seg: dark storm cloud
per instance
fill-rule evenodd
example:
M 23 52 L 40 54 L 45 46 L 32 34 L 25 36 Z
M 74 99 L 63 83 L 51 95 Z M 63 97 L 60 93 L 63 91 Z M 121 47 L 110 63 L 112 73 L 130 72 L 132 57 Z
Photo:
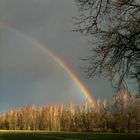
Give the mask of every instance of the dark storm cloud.
M 75 61 L 79 61 L 78 59 L 85 53 L 87 48 L 85 47 L 87 44 L 86 45 L 81 37 L 80 39 L 80 35 L 71 32 L 73 26 L 71 23 L 73 15 L 74 16 L 77 14 L 75 5 L 74 0 L 23 0 L 5 0 L 4 3 L 4 21 L 13 27 L 24 33 L 34 37 L 38 39 L 42 43 L 46 44 L 63 58 L 70 63 L 74 62 Z M 72 58 L 70 54 L 74 54 Z
M 1 70 L 0 81 L 0 105 L 4 106 L 5 102 L 9 102 L 9 106 L 13 103 L 13 107 L 20 103 L 23 105 L 32 101 L 39 103 L 43 100 L 43 103 L 48 102 L 59 102 L 67 100 L 78 100 L 78 95 L 74 93 L 79 91 L 78 87 L 73 89 L 75 85 L 71 81 L 67 75 L 57 63 L 41 51 L 35 49 L 32 43 L 26 42 L 26 39 L 19 34 L 11 33 L 7 30 L 2 31 L 2 28 L 0 31 L 0 39 L 1 45 L 6 45 L 0 48 L 0 66 Z M 73 16 L 77 15 L 77 10 L 75 5 L 74 0 L 0 0 L 0 20 L 19 31 L 27 37 L 30 36 L 36 38 L 40 42 L 45 45 L 46 45 L 51 49 L 59 56 L 78 74 L 85 84 L 90 90 L 93 95 L 97 98 L 105 97 L 110 95 L 111 91 L 109 84 L 107 84 L 106 80 L 94 79 L 96 80 L 89 80 L 85 79 L 85 75 L 81 71 L 80 65 L 82 65 L 80 59 L 84 57 L 88 54 L 89 48 L 87 48 L 87 42 L 79 35 L 81 34 L 71 32 L 71 29 L 73 29 L 73 25 L 71 23 Z M 11 46 L 7 51 L 6 46 Z M 100 87 L 106 87 L 105 89 L 101 89 Z M 50 91 L 53 95 L 49 96 Z M 18 96 L 20 92 L 21 97 Z M 65 89 L 62 88 L 64 85 Z M 105 92 L 102 94 L 103 90 Z M 64 99 L 60 98 L 64 97 Z M 55 86 L 56 88 L 52 87 Z
M 48 0 L 40 0 L 42 1 L 34 0 L 9 0 L 4 0 L 3 4 L 4 14 L 4 18 L 5 20 L 18 26 L 24 27 L 25 28 L 27 27 L 36 25 L 41 20 L 46 19 L 48 11 L 47 11 L 49 4 Z
M 45 51 L 31 41 L 31 42 L 24 36 L 22 34 L 13 32 L 8 30 L 0 29 L 0 36 L 1 34 L 0 43 L 1 41 L 0 48 L 0 110 L 11 108 L 24 106 L 30 104 L 40 104 L 59 103 L 67 103 L 71 101 L 76 102 L 80 102 L 83 97 L 78 98 L 82 91 L 81 92 L 79 88 L 69 75 L 64 68 L 63 68 L 56 62 L 54 58 L 50 57 L 49 52 Z

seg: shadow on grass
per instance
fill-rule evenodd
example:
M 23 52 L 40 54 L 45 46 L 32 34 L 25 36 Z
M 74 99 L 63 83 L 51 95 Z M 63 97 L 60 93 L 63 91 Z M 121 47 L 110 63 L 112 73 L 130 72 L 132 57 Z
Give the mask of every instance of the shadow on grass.
M 92 133 L 67 133 L 59 132 L 61 133 L 57 132 L 59 133 L 53 132 L 28 132 L 30 133 L 26 132 L 22 133 L 23 132 L 0 132 L 0 140 L 139 140 L 140 138 L 140 134 L 105 134 L 101 133 L 96 134 Z

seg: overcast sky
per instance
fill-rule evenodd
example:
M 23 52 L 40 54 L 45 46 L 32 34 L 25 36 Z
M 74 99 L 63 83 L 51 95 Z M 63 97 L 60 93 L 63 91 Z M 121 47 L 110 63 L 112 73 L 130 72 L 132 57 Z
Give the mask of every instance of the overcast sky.
M 107 98 L 113 95 L 113 90 L 109 82 L 101 77 L 97 77 L 93 79 L 87 79 L 85 74 L 80 70 L 83 65 L 80 59 L 86 57 L 88 54 L 90 49 L 87 42 L 79 33 L 75 33 L 71 31 L 74 27 L 71 22 L 73 17 L 77 15 L 77 9 L 75 5 L 74 0 L 0 0 L 0 21 L 18 30 L 21 34 L 10 31 L 7 29 L 0 26 L 0 110 L 4 110 L 15 107 L 19 107 L 23 106 L 27 104 L 37 104 L 62 103 L 67 103 L 71 101 L 78 103 L 84 99 L 81 95 L 80 90 L 69 76 L 64 69 L 51 58 L 50 58 L 48 54 L 41 50 L 31 42 L 25 37 L 26 35 L 35 38 L 42 44 L 46 45 L 56 54 L 62 58 L 65 63 L 69 66 L 82 81 L 96 99 L 101 98 Z

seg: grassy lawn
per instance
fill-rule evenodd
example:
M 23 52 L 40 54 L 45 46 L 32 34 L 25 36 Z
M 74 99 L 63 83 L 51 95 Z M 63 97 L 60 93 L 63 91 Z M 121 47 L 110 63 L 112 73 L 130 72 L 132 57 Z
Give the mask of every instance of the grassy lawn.
M 0 131 L 0 140 L 126 140 L 140 140 L 140 134 L 113 134 L 97 133 L 79 133 L 63 132 L 51 132 L 39 131 L 35 132 L 31 131 Z

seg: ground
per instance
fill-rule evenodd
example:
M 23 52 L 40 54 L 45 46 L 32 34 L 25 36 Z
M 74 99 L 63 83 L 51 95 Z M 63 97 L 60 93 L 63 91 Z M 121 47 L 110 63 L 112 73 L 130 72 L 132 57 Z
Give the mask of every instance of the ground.
M 66 132 L 54 132 L 38 131 L 35 132 L 31 131 L 0 131 L 0 140 L 32 140 L 32 139 L 35 140 L 126 140 L 140 140 L 140 133 L 138 134 L 117 134 L 101 133 L 82 133 Z

